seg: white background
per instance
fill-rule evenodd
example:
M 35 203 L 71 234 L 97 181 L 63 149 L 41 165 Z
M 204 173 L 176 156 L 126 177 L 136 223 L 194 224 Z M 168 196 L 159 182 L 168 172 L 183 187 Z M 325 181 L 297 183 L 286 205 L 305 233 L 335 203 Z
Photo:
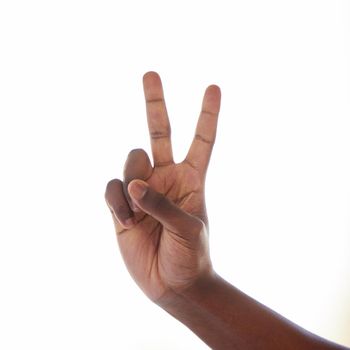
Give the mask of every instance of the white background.
M 172 126 L 175 158 L 181 161 L 191 141 L 205 86 L 214 83 L 222 88 L 222 107 L 217 139 L 207 179 L 207 196 L 212 260 L 217 271 L 237 287 L 311 331 L 350 346 L 350 103 L 350 2 L 330 0 L 258 1 L 90 1 L 86 0 L 34 1 L 0 0 L 0 339 L 0 349 L 207 349 L 205 345 L 187 329 L 147 299 L 128 275 L 117 246 L 111 217 L 104 200 L 105 185 L 110 179 L 121 176 L 123 164 L 129 150 L 140 147 L 149 151 L 141 77 L 147 70 L 156 70 L 162 77 Z

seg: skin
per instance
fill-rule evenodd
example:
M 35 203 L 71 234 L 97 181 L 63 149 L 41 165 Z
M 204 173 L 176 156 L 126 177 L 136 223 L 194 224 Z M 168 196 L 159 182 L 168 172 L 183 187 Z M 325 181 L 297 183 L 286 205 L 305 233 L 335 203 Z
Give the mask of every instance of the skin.
M 221 98 L 220 88 L 215 85 L 209 86 L 205 91 L 195 134 L 187 155 L 182 162 L 175 164 L 172 156 L 170 124 L 164 99 L 162 84 L 159 75 L 154 72 L 148 72 L 142 77 L 153 160 L 153 166 L 145 151 L 141 149 L 132 150 L 128 155 L 124 168 L 124 180 L 114 179 L 107 184 L 105 198 L 111 212 L 121 253 L 129 272 L 144 293 L 155 303 L 187 326 L 209 346 L 214 349 L 344 349 L 345 347 L 335 344 L 308 332 L 248 296 L 220 277 L 214 270 L 210 258 L 208 240 L 208 221 L 205 204 L 205 177 L 215 139 Z
M 154 164 L 153 167 L 145 151 L 140 149 L 133 150 L 129 154 L 124 167 L 124 182 L 114 179 L 107 185 L 106 196 L 107 202 L 114 215 L 118 241 L 125 262 L 132 276 L 149 298 L 156 302 L 164 295 L 188 287 L 196 278 L 212 269 L 208 251 L 207 228 L 208 222 L 204 198 L 205 175 L 215 138 L 217 122 L 220 105 L 220 88 L 214 85 L 208 87 L 205 93 L 194 139 L 186 158 L 180 163 L 174 164 L 170 136 L 170 127 L 160 77 L 155 72 L 148 72 L 143 79 L 147 116 Z M 141 179 L 154 190 L 164 195 L 154 200 L 161 202 L 153 204 L 161 207 L 165 216 L 174 209 L 175 204 L 179 215 L 174 216 L 172 223 L 165 225 L 145 211 L 135 212 L 131 209 L 140 204 L 137 200 L 131 201 L 128 191 L 141 182 L 133 179 Z M 147 194 L 157 197 L 153 192 Z

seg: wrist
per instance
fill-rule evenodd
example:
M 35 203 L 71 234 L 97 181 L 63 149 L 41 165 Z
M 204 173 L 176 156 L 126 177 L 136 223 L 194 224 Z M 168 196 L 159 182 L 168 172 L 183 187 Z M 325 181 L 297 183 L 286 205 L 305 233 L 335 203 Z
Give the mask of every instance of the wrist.
M 189 286 L 180 290 L 171 290 L 163 295 L 160 299 L 155 303 L 166 311 L 172 314 L 176 317 L 171 310 L 181 311 L 181 308 L 191 304 L 196 304 L 200 301 L 206 299 L 213 291 L 216 285 L 222 280 L 220 276 L 212 269 L 210 269 L 196 278 Z
M 234 313 L 231 306 L 232 300 L 236 300 L 236 293 L 230 294 L 232 286 L 230 285 L 213 270 L 201 276 L 189 287 L 162 300 L 158 305 L 171 315 L 190 329 L 211 348 L 220 349 L 232 349 L 232 344 L 234 344 L 234 339 L 232 339 L 232 333 L 231 320 Z

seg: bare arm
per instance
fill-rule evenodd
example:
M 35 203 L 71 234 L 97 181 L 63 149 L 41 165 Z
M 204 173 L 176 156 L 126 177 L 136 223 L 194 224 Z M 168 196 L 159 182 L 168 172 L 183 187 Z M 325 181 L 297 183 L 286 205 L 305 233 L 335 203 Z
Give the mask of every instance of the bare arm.
M 346 348 L 323 339 L 301 328 L 248 296 L 217 275 L 213 275 L 209 278 L 199 281 L 188 290 L 160 306 L 188 327 L 195 333 L 209 346 L 214 349 L 250 349 L 267 349 L 272 350 L 276 349 L 295 350 L 319 349 L 321 350 L 342 349 Z
M 210 259 L 207 233 L 208 225 L 204 196 L 205 175 L 214 143 L 220 106 L 220 89 L 213 84 L 206 89 L 194 138 L 186 158 L 180 163 L 174 164 L 171 145 L 171 130 L 164 99 L 160 77 L 155 72 L 148 72 L 143 79 L 148 123 L 152 147 L 153 165 L 145 151 L 139 149 L 131 151 L 125 164 L 123 181 L 118 179 L 111 180 L 107 186 L 105 196 L 107 204 L 111 210 L 120 249 L 129 272 L 139 286 L 150 299 L 187 326 L 207 344 L 214 349 L 238 349 L 243 350 L 264 349 L 268 350 L 295 349 L 344 349 L 346 348 L 327 341 L 306 331 L 249 297 L 221 278 L 214 270 Z

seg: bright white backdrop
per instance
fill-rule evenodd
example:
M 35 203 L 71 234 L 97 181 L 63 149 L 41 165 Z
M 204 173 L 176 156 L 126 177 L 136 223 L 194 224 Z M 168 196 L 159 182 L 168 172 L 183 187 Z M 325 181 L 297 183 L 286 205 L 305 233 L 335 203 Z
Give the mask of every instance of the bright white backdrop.
M 350 1 L 323 0 L 269 1 L 81 1 L 77 0 L 45 1 L 1 0 L 0 8 L 0 349 L 207 349 L 205 345 L 182 325 L 146 299 L 129 276 L 122 262 L 117 246 L 110 214 L 104 202 L 105 184 L 112 178 L 121 176 L 125 157 L 131 148 L 142 147 L 149 151 L 142 87 L 142 75 L 149 70 L 157 70 L 162 76 L 172 126 L 175 158 L 180 161 L 190 144 L 205 87 L 213 82 L 221 86 L 223 99 L 217 141 L 207 179 L 207 198 L 211 229 L 210 236 L 212 258 L 217 271 L 237 287 L 308 329 L 330 339 L 350 345 L 350 160 L 350 25 Z

